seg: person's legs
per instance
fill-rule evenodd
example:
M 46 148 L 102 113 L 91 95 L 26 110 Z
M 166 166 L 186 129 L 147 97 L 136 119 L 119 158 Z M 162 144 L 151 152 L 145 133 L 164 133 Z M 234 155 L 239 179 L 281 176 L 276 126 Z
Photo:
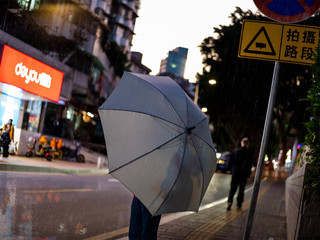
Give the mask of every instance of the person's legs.
M 8 149 L 9 151 L 9 147 L 10 146 L 6 145 L 4 146 L 3 147 L 3 157 L 8 157 L 9 154 Z
M 231 187 L 229 193 L 228 199 L 228 203 L 231 204 L 233 203 L 233 198 L 236 192 L 238 185 L 238 181 L 234 178 L 232 178 L 231 183 Z
M 141 240 L 155 240 L 157 239 L 157 235 L 159 223 L 160 223 L 161 215 L 157 216 L 152 216 L 148 209 L 141 203 L 142 221 Z
M 142 217 L 140 205 L 140 201 L 136 198 L 133 198 L 131 206 L 130 224 L 129 227 L 129 239 L 132 240 L 139 240 L 142 238 L 140 238 L 142 226 Z
M 240 209 L 244 200 L 244 192 L 246 184 L 246 179 L 242 179 L 239 183 L 239 190 L 237 198 L 237 205 Z

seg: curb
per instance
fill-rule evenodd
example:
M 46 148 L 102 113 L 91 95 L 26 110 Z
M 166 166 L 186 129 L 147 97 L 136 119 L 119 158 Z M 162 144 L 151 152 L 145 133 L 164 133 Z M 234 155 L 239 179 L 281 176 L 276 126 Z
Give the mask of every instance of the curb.
M 7 171 L 26 172 L 34 172 L 53 173 L 73 174 L 84 174 L 105 175 L 109 173 L 110 172 L 106 169 L 63 169 L 50 167 L 30 166 L 25 165 L 5 164 L 0 164 L 0 171 Z

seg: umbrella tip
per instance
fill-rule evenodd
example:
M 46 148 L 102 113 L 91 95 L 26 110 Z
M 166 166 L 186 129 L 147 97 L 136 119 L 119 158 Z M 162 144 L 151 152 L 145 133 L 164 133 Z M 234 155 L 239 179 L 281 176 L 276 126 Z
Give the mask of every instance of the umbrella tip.
M 194 128 L 195 130 L 195 126 L 191 127 L 187 127 L 186 130 L 186 131 L 189 135 Z

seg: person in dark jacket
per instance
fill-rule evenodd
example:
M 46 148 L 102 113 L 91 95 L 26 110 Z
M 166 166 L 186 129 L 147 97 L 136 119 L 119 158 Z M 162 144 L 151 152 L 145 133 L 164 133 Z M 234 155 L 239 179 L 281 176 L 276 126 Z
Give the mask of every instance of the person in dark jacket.
M 10 126 L 9 131 L 8 129 L 10 140 L 13 141 L 14 141 L 14 129 L 13 120 L 11 119 L 9 119 L 7 123 L 3 126 L 2 130 L 2 134 L 3 133 L 8 125 Z
M 1 135 L 2 144 L 3 152 L 3 157 L 8 157 L 9 153 L 8 148 L 9 150 L 9 145 L 11 141 L 10 138 L 10 126 L 8 125 L 6 125 L 5 129 Z
M 249 139 L 245 136 L 241 141 L 241 148 L 234 149 L 232 152 L 229 163 L 228 170 L 231 170 L 232 175 L 231 186 L 229 193 L 227 210 L 231 210 L 232 202 L 233 204 L 233 198 L 236 192 L 238 187 L 239 187 L 237 199 L 237 206 L 240 210 L 244 199 L 244 192 L 246 184 L 251 174 L 251 169 L 253 165 L 253 156 L 249 149 Z

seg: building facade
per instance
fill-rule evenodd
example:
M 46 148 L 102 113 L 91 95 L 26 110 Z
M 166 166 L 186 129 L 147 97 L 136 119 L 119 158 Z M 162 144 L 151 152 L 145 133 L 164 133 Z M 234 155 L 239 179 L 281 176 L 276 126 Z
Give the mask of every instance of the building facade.
M 136 20 L 138 16 L 138 11 L 140 7 L 140 0 L 112 0 L 111 15 L 109 23 L 111 31 L 109 35 L 109 40 L 114 41 L 126 52 L 130 52 L 131 50 L 132 42 L 134 34 L 134 28 Z
M 0 2 L 0 43 L 1 49 L 10 48 L 26 56 L 27 59 L 33 59 L 64 74 L 58 99 L 52 100 L 47 95 L 40 92 L 34 92 L 15 83 L 13 77 L 6 80 L 0 75 L 0 104 L 7 107 L 0 109 L 0 127 L 11 118 L 16 128 L 14 141 L 17 145 L 19 155 L 23 155 L 27 150 L 27 142 L 29 137 L 40 137 L 41 135 L 54 136 L 72 141 L 78 140 L 85 144 L 92 146 L 97 150 L 104 151 L 104 141 L 101 124 L 98 114 L 97 109 L 110 94 L 115 87 L 120 78 L 116 73 L 104 48 L 109 38 L 112 39 L 115 20 L 125 16 L 125 27 L 130 27 L 130 34 L 119 31 L 114 31 L 122 35 L 119 43 L 127 43 L 122 45 L 126 51 L 130 51 L 135 21 L 140 1 L 94 0 L 5 0 Z M 1 64 L 8 61 L 8 57 L 1 53 Z M 118 9 L 127 8 L 124 14 Z M 122 40 L 129 35 L 128 41 Z M 17 66 L 20 60 L 17 56 Z M 29 75 L 32 70 L 29 65 Z M 134 10 L 131 14 L 128 9 Z

